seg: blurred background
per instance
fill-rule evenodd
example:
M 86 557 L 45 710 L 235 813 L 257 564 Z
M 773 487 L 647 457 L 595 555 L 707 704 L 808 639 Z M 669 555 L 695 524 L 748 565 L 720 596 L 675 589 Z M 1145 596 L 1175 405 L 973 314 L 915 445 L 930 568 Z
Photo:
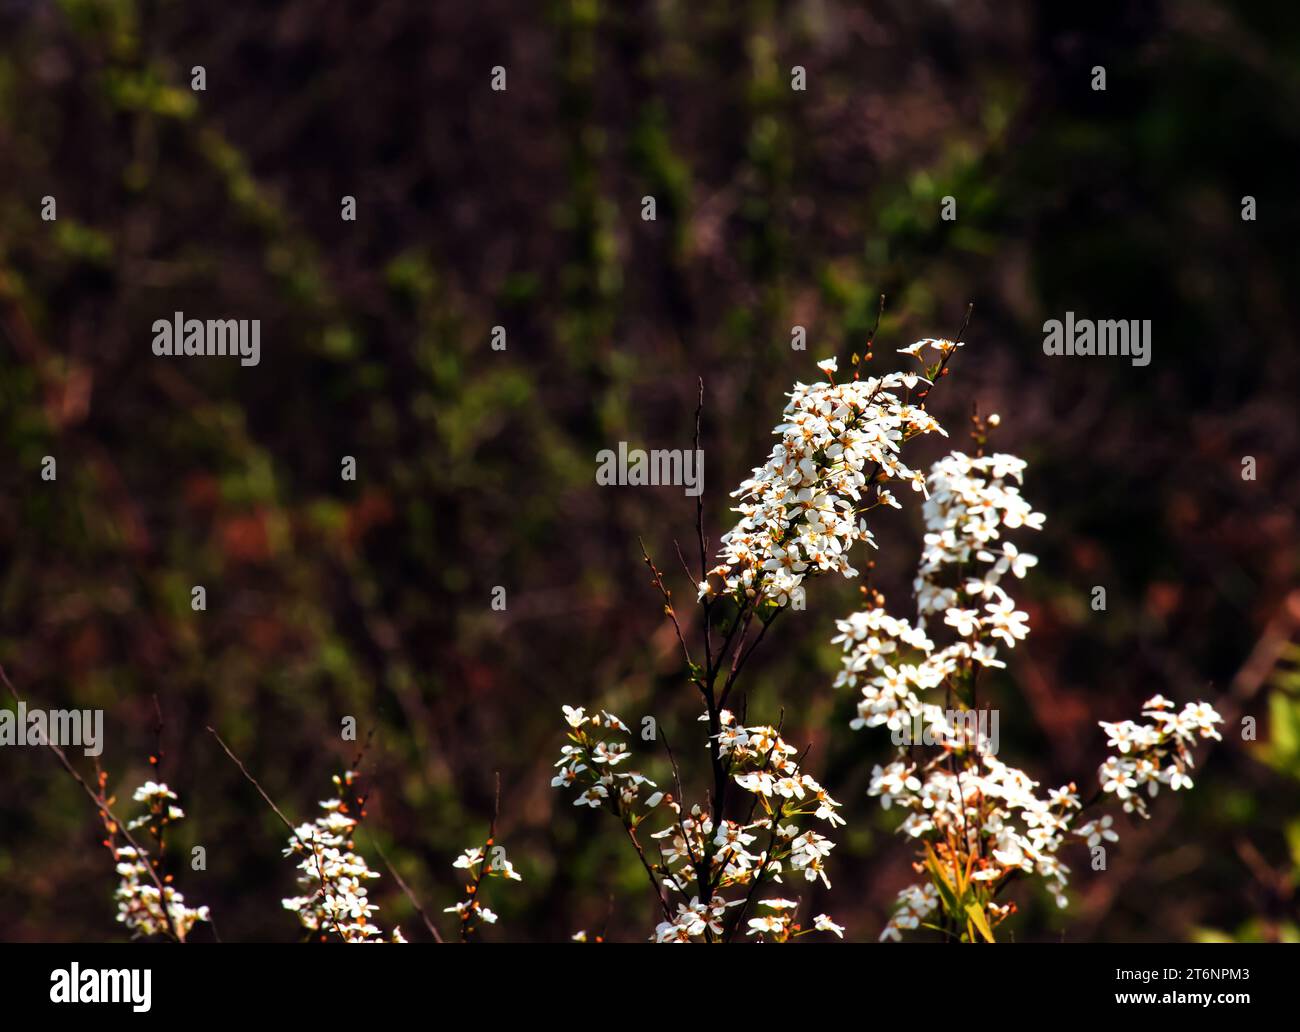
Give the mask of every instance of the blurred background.
M 1034 630 L 990 688 L 1001 709 L 1002 756 L 1051 786 L 1073 779 L 1090 792 L 1106 742 L 1095 722 L 1133 717 L 1148 695 L 1211 699 L 1230 720 L 1226 742 L 1203 754 L 1194 792 L 1160 796 L 1150 823 L 1125 818 L 1103 873 L 1076 850 L 1070 910 L 1021 885 L 1016 940 L 1298 939 L 1300 715 L 1297 476 L 1300 7 L 1287 2 L 1075 3 L 602 0 L 229 4 L 126 0 L 0 1 L 0 660 L 32 707 L 105 710 L 104 767 L 124 813 L 161 740 L 160 772 L 190 815 L 171 839 L 175 863 L 203 844 L 208 870 L 174 869 L 189 903 L 210 905 L 222 940 L 296 941 L 300 929 L 279 900 L 296 892 L 281 825 L 203 728 L 215 726 L 292 820 L 309 820 L 358 747 L 339 739 L 342 718 L 357 718 L 370 794 L 366 825 L 432 914 L 462 897 L 453 856 L 485 837 L 500 772 L 499 840 L 525 880 L 485 890 L 501 921 L 484 938 L 562 941 L 577 931 L 644 940 L 656 915 L 636 859 L 609 816 L 577 809 L 548 783 L 563 736 L 561 703 L 607 707 L 631 722 L 655 715 L 698 798 L 707 784 L 694 695 L 636 546 L 641 535 L 684 604 L 694 595 L 672 552 L 693 537 L 694 501 L 677 488 L 596 487 L 601 448 L 690 448 L 698 379 L 704 380 L 705 519 L 712 539 L 732 524 L 729 492 L 767 453 L 786 391 L 822 357 L 859 348 L 886 293 L 874 370 L 904 367 L 894 350 L 924 335 L 953 336 L 973 301 L 968 341 L 930 406 L 961 445 L 972 402 L 1003 417 L 992 444 L 1029 459 L 1025 494 L 1048 518 L 1044 532 L 1020 543 L 1042 559 L 1015 593 Z M 908 848 L 864 788 L 889 736 L 848 730 L 855 700 L 834 690 L 833 621 L 856 608 L 857 582 L 815 581 L 806 611 L 777 624 L 747 669 L 749 720 L 779 720 L 849 818 L 813 904 L 872 941 L 910 873 Z M 93 808 L 44 749 L 0 748 L 0 939 L 113 941 L 115 876 Z M 151 323 L 172 315 L 261 319 L 261 364 L 153 356 Z M 1153 362 L 1043 356 L 1041 325 L 1065 314 L 1152 320 Z M 912 504 L 876 518 L 878 582 L 899 614 L 908 613 L 920 515 Z M 372 892 L 413 941 L 429 937 L 387 873 Z M 646 773 L 667 777 L 662 752 L 633 741 Z M 945 442 L 924 441 L 911 459 L 928 464 Z M 807 327 L 808 352 L 791 350 L 794 325 Z M 190 587 L 202 584 L 208 610 L 190 610 Z M 1256 718 L 1257 741 L 1241 741 L 1241 717 Z M 340 479 L 342 456 L 356 457 L 356 482 Z M 58 481 L 40 479 L 45 455 L 57 458 Z M 1090 609 L 1093 586 L 1107 588 L 1106 612 Z

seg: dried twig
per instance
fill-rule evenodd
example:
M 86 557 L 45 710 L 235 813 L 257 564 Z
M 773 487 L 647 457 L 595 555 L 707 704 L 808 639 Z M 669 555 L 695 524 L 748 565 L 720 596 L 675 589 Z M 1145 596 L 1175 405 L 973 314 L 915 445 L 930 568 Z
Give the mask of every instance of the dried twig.
M 422 919 L 425 926 L 437 943 L 445 942 L 436 926 L 431 920 L 408 885 L 385 855 L 372 833 L 367 832 L 370 843 L 396 883 Z
M 226 754 L 236 765 L 244 776 L 255 788 L 275 814 L 290 831 L 291 836 L 311 852 L 316 861 L 320 886 L 317 895 L 325 894 L 327 883 L 319 850 L 315 844 L 303 841 L 296 828 L 287 818 L 245 766 L 224 741 L 213 727 L 207 726 L 206 730 L 211 733 Z M 344 937 L 336 918 L 333 918 L 334 930 L 342 940 Z

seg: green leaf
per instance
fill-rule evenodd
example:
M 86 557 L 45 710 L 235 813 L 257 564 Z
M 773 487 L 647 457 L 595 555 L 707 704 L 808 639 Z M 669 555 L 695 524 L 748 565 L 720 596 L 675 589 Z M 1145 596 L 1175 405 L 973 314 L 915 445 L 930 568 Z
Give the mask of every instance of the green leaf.
M 954 915 L 960 912 L 960 906 L 950 881 L 938 860 L 932 854 L 927 864 L 931 873 L 932 881 L 940 895 L 945 912 Z
M 967 904 L 965 912 L 977 929 L 987 942 L 992 943 L 996 941 L 988 922 L 982 906 L 977 902 Z

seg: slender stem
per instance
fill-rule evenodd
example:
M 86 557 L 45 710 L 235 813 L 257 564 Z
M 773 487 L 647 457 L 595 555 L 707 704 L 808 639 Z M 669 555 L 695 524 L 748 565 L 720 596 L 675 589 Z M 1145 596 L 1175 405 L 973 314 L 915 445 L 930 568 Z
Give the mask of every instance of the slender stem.
M 629 840 L 632 844 L 650 881 L 661 909 L 666 919 L 671 922 L 673 918 L 669 904 L 652 866 L 648 860 L 644 850 L 637 837 L 635 830 L 630 821 L 624 821 L 623 826 Z
M 494 844 L 500 805 L 500 776 L 498 771 L 495 776 L 494 806 L 487 839 L 483 848 L 483 855 L 471 885 L 467 887 L 468 895 L 460 929 L 460 938 L 462 943 L 469 943 L 473 932 L 478 926 L 472 926 L 472 915 L 476 909 L 477 897 L 482 883 L 489 869 L 489 852 Z
M 388 859 L 380 847 L 373 834 L 368 833 L 371 846 L 421 918 L 426 928 L 431 934 L 436 942 L 442 944 L 444 940 L 413 892 L 397 870 Z
M 257 780 L 224 741 L 213 727 L 207 725 L 206 730 L 211 733 L 225 753 L 235 764 L 244 776 L 254 787 L 275 814 L 289 830 L 292 838 L 300 843 L 304 849 L 310 851 L 316 862 L 320 886 L 316 895 L 321 896 L 326 894 L 327 880 L 325 876 L 319 847 L 314 840 L 310 843 L 304 841 L 293 824 L 288 819 L 270 797 Z M 331 909 L 330 913 L 335 933 L 342 939 L 346 940 Z

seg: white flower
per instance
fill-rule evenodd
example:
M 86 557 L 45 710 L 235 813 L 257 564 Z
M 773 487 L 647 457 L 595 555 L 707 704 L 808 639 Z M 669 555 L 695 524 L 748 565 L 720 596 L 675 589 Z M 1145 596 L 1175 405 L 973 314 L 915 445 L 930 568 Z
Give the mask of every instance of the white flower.
M 566 721 L 570 727 L 575 728 L 582 726 L 586 719 L 584 708 L 580 707 L 574 708 L 565 705 L 562 707 Z
M 996 658 L 996 648 L 982 643 L 976 643 L 971 652 L 972 659 L 983 666 L 993 668 L 1005 668 L 1006 664 Z
M 953 607 L 946 610 L 944 623 L 954 628 L 958 636 L 963 638 L 970 637 L 979 625 L 979 615 L 978 610 L 964 610 Z
M 480 846 L 465 850 L 453 863 L 453 868 L 467 869 L 479 863 L 483 860 L 483 850 Z
M 551 786 L 556 788 L 563 787 L 567 787 L 575 783 L 579 774 L 587 769 L 585 765 L 573 763 L 563 770 L 551 780 Z
M 156 800 L 174 800 L 178 797 L 165 785 L 149 780 L 137 789 L 133 795 L 134 801 L 152 802 Z
M 1014 646 L 1016 641 L 1024 638 L 1028 635 L 1027 613 L 1015 609 L 1014 602 L 1008 598 L 1004 598 L 985 606 L 985 610 L 991 615 L 984 620 L 991 636 L 1005 641 L 1008 646 Z
M 1110 815 L 1106 815 L 1097 820 L 1090 821 L 1078 828 L 1075 833 L 1086 840 L 1086 844 L 1091 848 L 1098 846 L 1104 841 L 1118 841 L 1119 835 L 1112 829 L 1113 819 Z
M 1038 561 L 1037 557 L 1027 553 L 1021 553 L 1011 541 L 1003 542 L 1001 556 L 996 558 L 994 570 L 997 575 L 1010 571 L 1018 579 L 1024 578 L 1029 568 L 1037 565 Z M 996 557 L 985 551 L 981 551 L 978 557 L 989 562 Z
M 751 919 L 748 922 L 749 928 L 748 935 L 767 933 L 778 933 L 784 931 L 789 920 L 781 916 L 765 916 Z

